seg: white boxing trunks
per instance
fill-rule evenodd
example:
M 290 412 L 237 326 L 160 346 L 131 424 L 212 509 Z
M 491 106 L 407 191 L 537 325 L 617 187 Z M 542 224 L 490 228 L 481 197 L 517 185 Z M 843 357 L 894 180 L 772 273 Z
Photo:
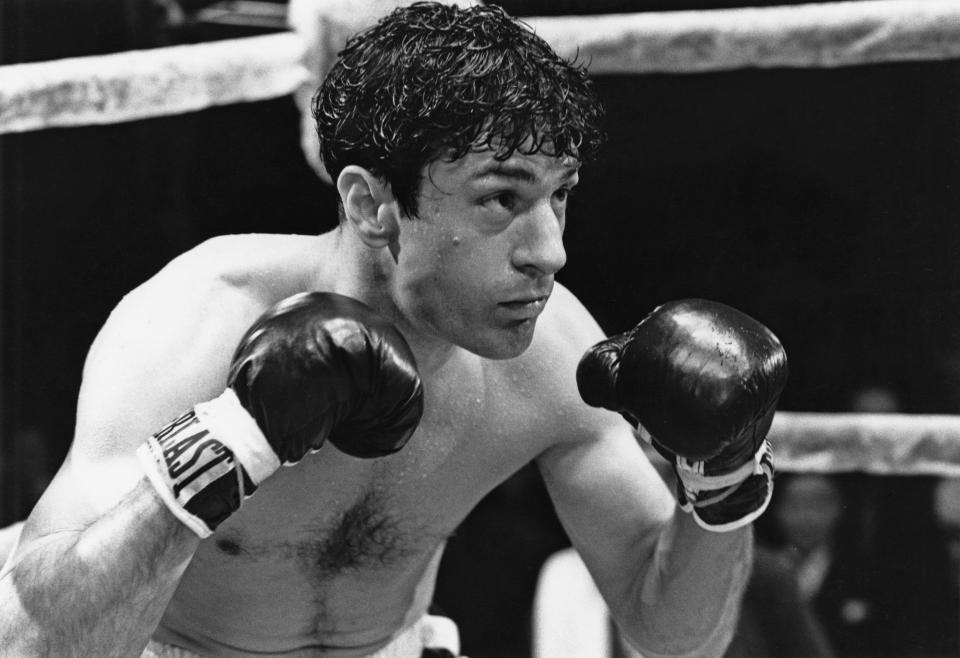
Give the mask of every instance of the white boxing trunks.
M 447 617 L 426 615 L 392 640 L 389 644 L 363 658 L 420 658 L 424 656 L 451 656 L 455 658 L 460 656 L 459 633 L 455 623 Z M 140 658 L 202 658 L 201 654 L 172 645 L 151 640 L 142 654 Z M 269 655 L 310 656 L 317 655 L 309 651 L 286 654 L 271 654 Z

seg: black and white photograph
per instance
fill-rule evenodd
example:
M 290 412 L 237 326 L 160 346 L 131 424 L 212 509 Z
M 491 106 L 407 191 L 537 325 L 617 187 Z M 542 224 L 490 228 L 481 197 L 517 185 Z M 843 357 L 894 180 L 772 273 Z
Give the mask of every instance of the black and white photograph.
M 0 658 L 662 658 L 943 658 L 960 655 L 960 0 L 0 0 Z

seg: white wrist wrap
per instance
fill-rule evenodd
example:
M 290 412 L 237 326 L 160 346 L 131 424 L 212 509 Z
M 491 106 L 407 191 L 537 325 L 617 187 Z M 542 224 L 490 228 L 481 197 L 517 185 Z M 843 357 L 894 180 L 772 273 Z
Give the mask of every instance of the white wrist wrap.
M 148 478 L 172 513 L 201 537 L 210 536 L 214 519 L 205 519 L 192 510 L 211 508 L 221 516 L 236 510 L 219 501 L 225 499 L 222 489 L 236 487 L 238 505 L 246 495 L 240 465 L 256 486 L 279 467 L 279 460 L 253 419 L 240 404 L 233 390 L 227 389 L 222 395 L 212 401 L 200 404 L 146 440 L 137 450 L 137 456 Z M 212 506 L 201 505 L 205 491 L 213 502 Z
M 772 450 L 769 441 L 763 441 L 753 458 L 732 472 L 708 476 L 703 474 L 704 462 L 695 462 L 677 457 L 675 467 L 687 500 L 681 504 L 681 509 L 693 515 L 694 519 L 699 526 L 709 531 L 724 532 L 745 526 L 757 519 L 767 508 L 772 498 L 773 484 Z M 763 476 L 766 480 L 766 489 L 762 502 L 753 510 L 741 517 L 722 524 L 705 523 L 697 512 L 697 507 L 705 507 L 722 501 L 736 493 L 740 485 L 750 477 L 756 475 Z M 707 499 L 701 495 L 705 492 L 712 493 Z
M 715 475 L 704 475 L 706 461 L 693 461 L 677 456 L 676 461 L 677 472 L 685 487 L 693 492 L 715 490 L 734 485 L 741 482 L 751 475 L 762 473 L 761 462 L 764 456 L 770 452 L 769 441 L 764 441 L 751 461 L 746 462 L 732 472 Z
M 233 390 L 228 388 L 218 397 L 210 401 L 198 404 L 193 408 L 196 414 L 211 432 L 216 437 L 232 451 L 237 461 L 242 465 L 253 482 L 258 485 L 280 467 L 280 461 L 253 418 L 242 406 Z

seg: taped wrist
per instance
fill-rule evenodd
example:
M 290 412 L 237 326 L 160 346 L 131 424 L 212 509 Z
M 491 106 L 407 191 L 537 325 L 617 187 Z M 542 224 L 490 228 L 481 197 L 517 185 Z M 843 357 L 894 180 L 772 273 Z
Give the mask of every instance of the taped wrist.
M 240 508 L 243 500 L 253 494 L 260 483 L 280 466 L 279 459 L 254 420 L 242 406 L 232 390 L 228 388 L 222 395 L 211 401 L 199 404 L 147 439 L 137 450 L 137 456 L 148 478 L 173 514 L 201 537 L 208 537 L 218 525 Z
M 774 469 L 770 441 L 763 441 L 753 458 L 733 471 L 720 474 L 705 474 L 711 472 L 709 462 L 692 461 L 679 457 L 674 458 L 674 468 L 677 475 L 677 496 L 681 509 L 692 514 L 698 525 L 710 531 L 723 532 L 732 530 L 751 523 L 765 511 L 772 497 Z

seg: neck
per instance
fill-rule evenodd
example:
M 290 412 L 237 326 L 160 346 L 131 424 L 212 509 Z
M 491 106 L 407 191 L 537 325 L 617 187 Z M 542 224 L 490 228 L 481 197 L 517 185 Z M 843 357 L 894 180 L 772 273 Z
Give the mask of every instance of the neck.
M 363 302 L 393 323 L 401 332 L 413 351 L 422 375 L 443 368 L 461 349 L 439 336 L 430 328 L 407 316 L 397 303 L 394 282 L 395 264 L 387 249 L 373 249 L 367 246 L 346 227 L 342 225 L 328 235 L 332 244 L 332 262 L 336 263 L 331 276 L 320 282 L 315 289 L 329 291 L 348 296 Z

